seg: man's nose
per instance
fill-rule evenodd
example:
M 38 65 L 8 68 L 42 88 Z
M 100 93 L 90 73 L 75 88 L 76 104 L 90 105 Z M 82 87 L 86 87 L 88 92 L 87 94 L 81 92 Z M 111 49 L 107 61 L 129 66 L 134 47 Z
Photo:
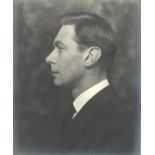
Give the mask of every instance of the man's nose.
M 46 57 L 45 61 L 50 64 L 51 63 L 55 63 L 56 61 L 56 55 L 55 51 L 53 51 Z

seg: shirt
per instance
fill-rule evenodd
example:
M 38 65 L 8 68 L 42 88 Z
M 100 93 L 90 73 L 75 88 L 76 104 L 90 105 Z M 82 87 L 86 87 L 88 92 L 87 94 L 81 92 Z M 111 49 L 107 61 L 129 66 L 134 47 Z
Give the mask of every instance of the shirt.
M 79 112 L 88 101 L 100 91 L 109 85 L 109 83 L 107 79 L 105 79 L 91 87 L 82 93 L 74 100 L 73 105 L 76 111 L 73 116 L 72 119 L 74 119 L 74 118 Z

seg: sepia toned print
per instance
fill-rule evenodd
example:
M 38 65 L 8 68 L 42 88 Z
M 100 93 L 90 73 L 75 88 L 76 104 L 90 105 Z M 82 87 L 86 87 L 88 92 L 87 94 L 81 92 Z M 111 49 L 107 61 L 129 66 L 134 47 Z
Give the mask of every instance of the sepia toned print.
M 136 155 L 140 154 L 140 87 L 140 24 L 140 1 L 110 0 L 98 0 L 100 1 L 88 0 L 79 1 L 69 0 L 60 1 L 52 0 L 39 1 L 33 0 L 15 0 L 14 3 L 14 154 L 62 154 L 66 153 L 75 154 L 131 154 Z

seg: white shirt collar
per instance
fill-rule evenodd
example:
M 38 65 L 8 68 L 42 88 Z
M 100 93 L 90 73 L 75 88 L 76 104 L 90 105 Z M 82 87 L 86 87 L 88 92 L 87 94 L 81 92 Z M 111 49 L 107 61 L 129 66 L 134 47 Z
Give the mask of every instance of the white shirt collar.
M 77 114 L 87 102 L 100 91 L 109 85 L 109 83 L 107 79 L 106 79 L 102 81 L 93 86 L 82 93 L 74 100 L 73 105 L 76 111 Z

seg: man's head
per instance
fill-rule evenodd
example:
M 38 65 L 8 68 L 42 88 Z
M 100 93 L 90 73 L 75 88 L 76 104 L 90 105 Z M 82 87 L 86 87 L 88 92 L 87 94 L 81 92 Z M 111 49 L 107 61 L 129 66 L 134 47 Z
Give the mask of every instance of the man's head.
M 47 62 L 51 64 L 51 68 L 54 78 L 54 83 L 57 85 L 69 85 L 67 84 L 75 85 L 79 83 L 83 79 L 85 79 L 86 73 L 91 71 L 97 69 L 107 74 L 107 71 L 115 53 L 115 49 L 112 29 L 109 24 L 105 19 L 93 14 L 87 13 L 71 13 L 63 16 L 60 22 L 61 27 L 54 41 L 54 49 L 49 55 L 46 59 Z

